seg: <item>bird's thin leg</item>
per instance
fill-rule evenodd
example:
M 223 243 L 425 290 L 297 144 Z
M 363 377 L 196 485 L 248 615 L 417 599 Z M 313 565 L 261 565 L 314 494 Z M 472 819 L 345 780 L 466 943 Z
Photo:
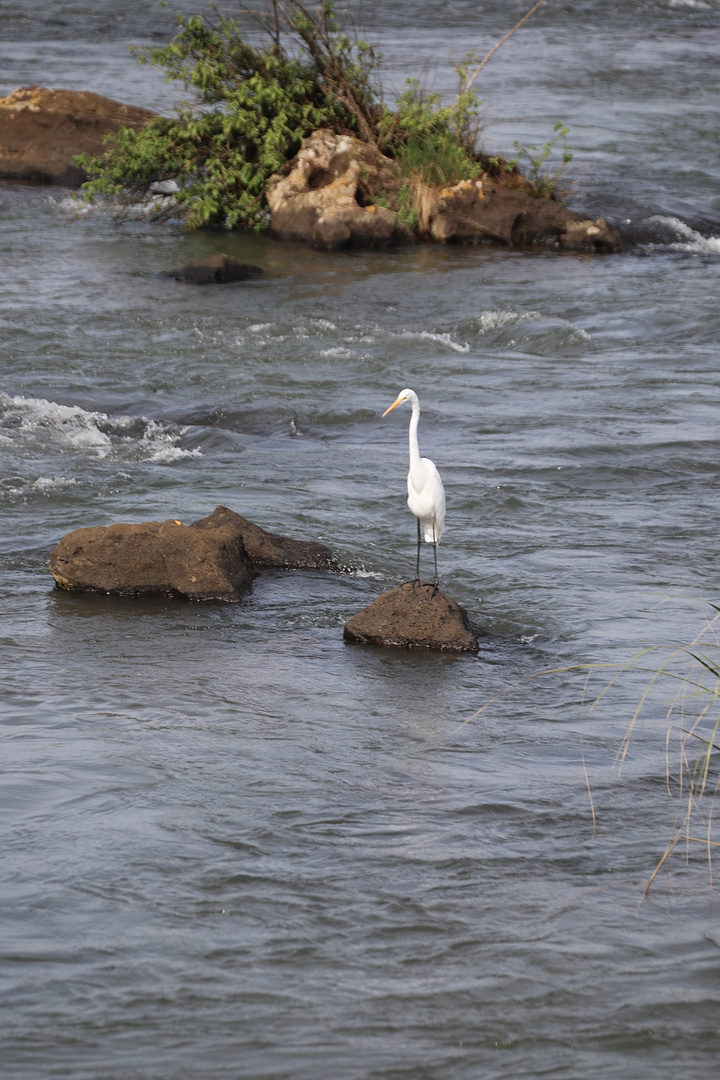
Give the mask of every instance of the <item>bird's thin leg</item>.
M 435 573 L 433 595 L 434 596 L 438 589 L 439 583 L 438 579 L 437 558 L 437 542 L 436 521 L 433 517 L 433 541 L 434 567 Z
M 421 541 L 420 520 L 418 517 L 417 522 L 417 552 L 416 571 L 415 582 L 420 581 L 420 557 Z

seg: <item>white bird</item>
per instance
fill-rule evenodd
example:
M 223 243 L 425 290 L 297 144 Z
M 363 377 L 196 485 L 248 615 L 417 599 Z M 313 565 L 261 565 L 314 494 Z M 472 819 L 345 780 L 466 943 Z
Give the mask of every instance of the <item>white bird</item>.
M 417 553 L 416 582 L 420 577 L 420 568 L 421 524 L 424 529 L 425 542 L 433 544 L 435 569 L 435 586 L 438 586 L 437 559 L 437 547 L 443 531 L 445 516 L 445 493 L 439 473 L 433 461 L 420 456 L 417 432 L 420 411 L 418 395 L 411 389 L 407 388 L 402 390 L 393 404 L 383 413 L 383 417 L 400 405 L 406 402 L 411 403 L 412 411 L 409 428 L 409 449 L 410 467 L 407 478 L 408 506 L 417 519 Z

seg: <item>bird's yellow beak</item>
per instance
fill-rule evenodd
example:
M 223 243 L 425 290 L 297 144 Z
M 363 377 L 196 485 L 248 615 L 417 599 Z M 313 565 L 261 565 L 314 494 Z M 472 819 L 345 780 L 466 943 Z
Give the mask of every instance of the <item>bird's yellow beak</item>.
M 390 412 L 403 402 L 404 398 L 398 397 L 394 402 L 382 415 L 384 417 Z

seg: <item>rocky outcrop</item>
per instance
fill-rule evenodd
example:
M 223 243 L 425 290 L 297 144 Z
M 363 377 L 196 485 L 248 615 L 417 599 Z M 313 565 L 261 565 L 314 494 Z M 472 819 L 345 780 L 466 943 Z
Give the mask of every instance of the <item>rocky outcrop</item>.
M 339 135 L 320 129 L 304 140 L 298 154 L 288 165 L 286 171 L 271 178 L 265 195 L 271 211 L 271 233 L 280 239 L 300 241 L 322 249 L 337 249 L 353 246 L 385 246 L 415 242 L 412 231 L 400 223 L 395 212 L 377 204 L 374 198 L 381 192 L 394 193 L 400 186 L 397 166 L 374 148 L 348 135 Z
M 67 534 L 52 551 L 49 568 L 58 586 L 69 591 L 96 592 L 119 596 L 161 595 L 197 600 L 239 601 L 248 590 L 258 572 L 269 567 L 288 569 L 332 566 L 332 553 L 327 547 L 269 533 L 221 505 L 210 516 L 186 526 L 175 520 L 82 528 Z
M 167 275 L 177 280 L 191 284 L 225 284 L 254 278 L 262 274 L 262 268 L 245 262 L 226 254 L 219 254 L 176 270 L 169 271 Z
M 439 242 L 496 243 L 521 247 L 535 245 L 572 251 L 611 252 L 622 248 L 622 235 L 602 219 L 590 220 L 550 198 L 533 196 L 527 184 L 517 188 L 499 184 L 486 177 L 471 181 L 466 180 L 437 192 L 423 209 L 423 224 L 429 236 Z
M 223 506 L 218 506 L 211 515 L 193 523 L 191 528 L 208 531 L 229 528 L 239 536 L 256 572 L 266 569 L 334 569 L 332 550 L 325 545 L 313 542 L 303 541 L 268 532 L 247 519 Z
M 346 639 L 373 645 L 408 647 L 457 652 L 478 652 L 478 637 L 463 608 L 428 582 L 408 582 L 385 593 L 350 619 L 343 630 Z
M 99 155 L 103 150 L 103 141 L 106 135 L 117 130 L 122 125 L 135 128 L 143 126 L 156 114 L 147 109 L 121 104 L 97 94 L 84 91 L 58 90 L 33 86 L 20 88 L 0 100 L 0 178 L 56 184 L 77 188 L 87 177 L 74 163 L 75 156 L 82 154 Z
M 533 185 L 518 172 L 502 178 L 491 173 L 441 190 L 424 185 L 413 184 L 413 201 L 421 216 L 417 235 L 399 221 L 397 213 L 380 204 L 391 202 L 406 182 L 396 163 L 372 147 L 350 136 L 319 129 L 304 141 L 299 152 L 282 173 L 271 178 L 266 194 L 271 213 L 271 232 L 280 239 L 301 241 L 319 248 L 334 249 L 352 246 L 382 246 L 414 242 L 419 237 L 442 242 L 498 244 L 521 247 L 533 245 L 570 251 L 609 252 L 622 249 L 622 235 L 602 219 L 590 220 L 552 199 L 533 195 Z

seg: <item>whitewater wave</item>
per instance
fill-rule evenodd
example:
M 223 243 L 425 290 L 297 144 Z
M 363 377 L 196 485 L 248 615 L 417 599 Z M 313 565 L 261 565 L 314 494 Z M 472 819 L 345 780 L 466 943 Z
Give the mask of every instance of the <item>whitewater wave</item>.
M 482 311 L 473 321 L 474 326 L 478 329 L 481 334 L 490 334 L 508 330 L 512 330 L 527 323 L 542 323 L 541 334 L 561 332 L 567 342 L 569 333 L 570 339 L 576 341 L 591 341 L 591 334 L 567 320 L 554 316 L 548 316 L 536 311 L 520 312 L 504 310 Z
M 354 353 L 348 348 L 342 346 L 338 346 L 322 350 L 320 350 L 318 356 L 325 358 L 350 358 L 354 356 Z
M 660 249 L 696 253 L 703 253 L 720 254 L 720 237 L 714 236 L 704 236 L 678 218 L 671 216 L 655 215 L 647 219 L 646 225 L 657 234 L 657 240 L 643 245 L 649 250 L 656 250 Z
M 41 476 L 36 478 L 32 485 L 33 487 L 42 491 L 47 491 L 55 489 L 64 488 L 70 486 L 75 486 L 79 483 L 76 478 L 63 476 L 53 477 L 47 477 Z
M 693 8 L 703 10 L 710 10 L 710 5 L 704 0 L 669 0 L 669 8 L 678 7 Z
M 202 456 L 200 449 L 186 449 L 178 444 L 189 428 L 142 417 L 119 416 L 111 417 L 105 413 L 89 411 L 77 406 L 64 405 L 44 399 L 10 396 L 0 391 L 0 440 L 6 443 L 22 441 L 34 447 L 68 453 L 91 454 L 98 458 L 166 463 L 182 458 Z
M 404 331 L 396 336 L 402 339 L 418 339 L 431 341 L 442 345 L 458 353 L 468 353 L 471 346 L 467 343 L 459 343 L 453 340 L 449 333 L 438 333 L 427 331 Z
M 78 485 L 78 481 L 74 477 L 60 476 L 54 477 L 39 476 L 34 479 L 20 477 L 0 478 L 0 500 L 14 499 L 18 496 L 26 497 L 33 493 L 39 493 L 49 497 L 53 492 Z
M 498 311 L 482 311 L 476 321 L 481 331 L 484 332 L 513 327 L 527 321 L 544 318 L 539 312 L 518 312 L 502 310 Z

